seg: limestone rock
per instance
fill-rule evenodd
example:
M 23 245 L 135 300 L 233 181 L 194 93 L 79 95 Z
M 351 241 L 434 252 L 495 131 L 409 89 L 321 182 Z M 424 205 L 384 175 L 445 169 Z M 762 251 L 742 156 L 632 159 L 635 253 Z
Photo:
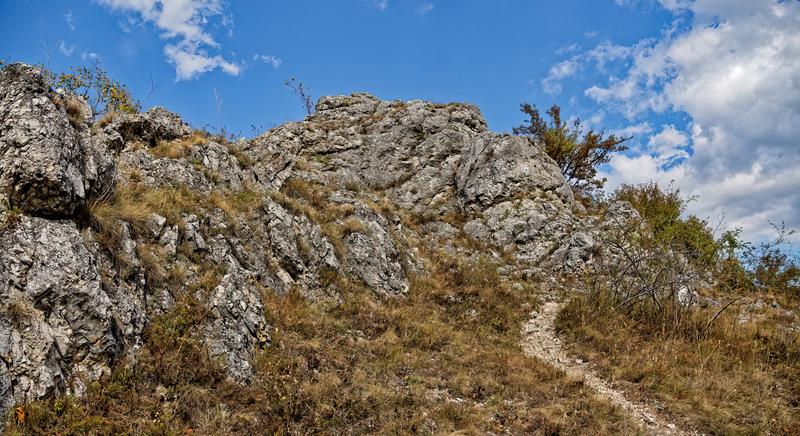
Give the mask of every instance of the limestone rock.
M 348 272 L 363 281 L 368 287 L 381 294 L 389 296 L 402 296 L 408 293 L 410 285 L 402 267 L 400 255 L 392 238 L 379 219 L 362 220 L 363 230 L 355 231 L 345 236 L 344 241 L 347 250 L 346 259 L 346 268 Z
M 262 302 L 252 274 L 245 271 L 231 271 L 223 277 L 219 286 L 215 288 L 208 302 L 211 318 L 204 329 L 207 345 L 212 356 L 221 357 L 226 364 L 229 376 L 238 382 L 248 381 L 252 374 L 250 361 L 254 350 L 268 346 L 270 339 Z
M 345 185 L 382 189 L 401 206 L 421 213 L 452 192 L 454 175 L 462 152 L 473 136 L 486 131 L 486 124 L 479 110 L 473 106 L 462 104 L 441 105 L 423 101 L 393 102 L 382 101 L 368 94 L 355 94 L 351 96 L 324 97 L 319 101 L 317 113 L 300 123 L 290 123 L 267 133 L 259 142 L 264 143 L 280 142 L 286 150 L 294 151 L 326 179 Z
M 461 206 L 469 210 L 482 210 L 502 201 L 519 196 L 543 195 L 547 193 L 555 193 L 560 200 L 571 207 L 573 201 L 572 192 L 555 163 L 536 145 L 521 137 L 484 133 L 471 142 L 465 151 L 456 174 L 456 187 Z
M 31 214 L 59 216 L 70 215 L 85 202 L 86 194 L 83 173 L 83 149 L 77 134 L 68 121 L 66 113 L 61 111 L 53 101 L 54 96 L 39 70 L 33 67 L 21 64 L 14 64 L 3 69 L 0 73 L 0 202 L 15 206 Z
M 7 407 L 17 402 L 39 399 L 55 393 L 79 392 L 83 389 L 82 380 L 91 381 L 108 372 L 110 361 L 122 351 L 123 343 L 113 303 L 101 285 L 96 260 L 86 248 L 74 223 L 23 216 L 15 225 L 0 235 L 0 299 L 2 306 L 0 310 L 0 375 L 0 387 L 6 391 L 2 397 L 2 406 Z
M 160 141 L 167 141 L 177 139 L 191 134 L 192 130 L 179 116 L 162 108 L 156 107 L 144 113 L 138 114 L 117 114 L 109 125 L 104 128 L 105 132 L 112 136 L 115 131 L 125 142 L 140 141 L 150 146 L 154 146 Z

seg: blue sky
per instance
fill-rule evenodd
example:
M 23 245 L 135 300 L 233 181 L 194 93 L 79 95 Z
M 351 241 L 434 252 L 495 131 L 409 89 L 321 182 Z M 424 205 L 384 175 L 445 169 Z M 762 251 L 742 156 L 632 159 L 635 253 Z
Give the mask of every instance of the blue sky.
M 160 105 L 179 113 L 195 127 L 220 128 L 247 136 L 253 131 L 303 117 L 303 110 L 283 82 L 293 76 L 304 82 L 315 96 L 367 91 L 385 99 L 420 99 L 469 102 L 479 105 L 493 131 L 508 131 L 524 119 L 517 108 L 524 100 L 545 108 L 553 103 L 561 104 L 563 113 L 583 119 L 591 126 L 634 136 L 631 151 L 604 168 L 610 186 L 653 179 L 665 185 L 672 182 L 688 195 L 700 196 L 690 211 L 715 221 L 724 215 L 726 226 L 743 228 L 747 236 L 757 239 L 769 236 L 769 220 L 800 226 L 800 61 L 800 1 L 764 0 L 615 0 L 599 1 L 445 0 L 229 1 L 221 0 L 3 0 L 0 28 L 0 59 L 44 64 L 57 71 L 98 60 L 112 76 L 129 85 L 146 107 Z

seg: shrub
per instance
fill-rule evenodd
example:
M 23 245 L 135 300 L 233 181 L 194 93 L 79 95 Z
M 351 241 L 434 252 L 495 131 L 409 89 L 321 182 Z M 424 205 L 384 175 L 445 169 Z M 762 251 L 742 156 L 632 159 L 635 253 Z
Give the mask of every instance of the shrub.
M 140 109 L 140 104 L 132 95 L 129 89 L 123 84 L 110 78 L 99 62 L 90 67 L 83 66 L 71 68 L 68 72 L 64 72 L 56 76 L 51 73 L 45 72 L 51 82 L 51 86 L 64 89 L 68 93 L 74 94 L 84 98 L 89 102 L 94 118 L 100 117 L 111 112 L 137 113 Z
M 738 229 L 727 232 L 720 239 L 720 244 L 723 248 L 724 257 L 720 276 L 724 284 L 731 288 L 780 294 L 794 298 L 800 298 L 800 262 L 789 240 L 797 231 L 788 229 L 783 223 L 779 226 L 772 224 L 776 234 L 774 239 L 755 244 L 744 241 L 740 238 L 741 231 Z
M 693 215 L 683 218 L 688 201 L 693 200 L 682 198 L 679 189 L 671 187 L 664 191 L 655 181 L 638 185 L 632 185 L 624 184 L 613 193 L 612 199 L 629 202 L 646 221 L 658 242 L 684 254 L 698 267 L 711 268 L 715 267 L 720 253 L 720 244 L 715 238 L 707 222 Z
M 513 128 L 513 133 L 517 135 L 523 135 L 543 145 L 546 152 L 556 162 L 564 176 L 576 192 L 588 194 L 604 186 L 605 180 L 597 178 L 597 170 L 599 166 L 609 161 L 612 153 L 626 150 L 624 143 L 631 138 L 618 137 L 612 134 L 606 137 L 603 131 L 597 132 L 592 129 L 585 131 L 580 120 L 576 119 L 571 126 L 562 120 L 559 106 L 553 105 L 547 112 L 551 122 L 545 121 L 535 106 L 525 103 L 521 107 L 521 111 L 530 117 L 526 124 Z

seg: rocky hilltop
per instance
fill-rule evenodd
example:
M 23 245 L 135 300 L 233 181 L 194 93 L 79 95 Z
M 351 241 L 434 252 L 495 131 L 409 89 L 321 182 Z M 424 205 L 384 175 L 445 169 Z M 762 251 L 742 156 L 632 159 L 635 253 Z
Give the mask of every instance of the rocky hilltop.
M 229 379 L 246 385 L 253 375 L 252 355 L 271 346 L 272 330 L 263 297 L 296 293 L 311 301 L 341 302 L 342 290 L 335 282 L 342 277 L 372 291 L 379 302 L 407 298 L 416 278 L 432 272 L 427 254 L 438 249 L 466 259 L 486 256 L 500 261 L 498 281 L 521 280 L 580 271 L 604 250 L 598 241 L 609 224 L 636 214 L 626 203 L 613 204 L 601 217 L 586 212 L 541 146 L 524 138 L 490 132 L 478 108 L 465 104 L 438 104 L 422 101 L 384 101 L 367 94 L 321 98 L 309 118 L 279 126 L 257 137 L 232 141 L 194 130 L 176 115 L 158 107 L 139 114 L 115 114 L 94 123 L 82 99 L 51 90 L 38 69 L 17 63 L 2 70 L 0 77 L 0 362 L 0 408 L 7 411 L 16 404 L 63 394 L 82 395 L 90 383 L 108 375 L 115 363 L 137 359 L 150 323 L 190 297 L 204 314 L 190 328 L 213 359 L 222 363 Z

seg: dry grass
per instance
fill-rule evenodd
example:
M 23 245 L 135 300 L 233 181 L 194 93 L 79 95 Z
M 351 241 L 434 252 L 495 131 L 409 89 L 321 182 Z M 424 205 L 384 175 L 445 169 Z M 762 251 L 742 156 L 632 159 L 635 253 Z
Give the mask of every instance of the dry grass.
M 78 99 L 78 97 L 72 97 L 66 98 L 65 103 L 65 109 L 70 123 L 74 128 L 78 128 L 82 126 L 85 122 L 83 110 L 83 104 Z
M 195 130 L 191 135 L 171 141 L 164 141 L 160 142 L 150 150 L 154 157 L 159 158 L 178 159 L 187 156 L 194 146 L 202 145 L 208 141 L 208 134 L 202 131 Z
M 18 207 L 14 206 L 6 209 L 3 209 L 0 221 L 0 234 L 7 230 L 12 228 L 15 224 L 19 222 L 22 216 L 22 210 Z
M 320 225 L 324 229 L 331 228 L 330 224 L 353 213 L 355 209 L 352 204 L 334 204 L 328 200 L 331 189 L 325 186 L 299 178 L 289 178 L 284 184 L 280 192 L 270 192 L 271 199 L 292 213 L 304 215 L 312 221 Z
M 498 280 L 494 264 L 487 261 L 465 262 L 430 252 L 432 275 L 415 279 L 409 298 L 377 302 L 372 293 L 337 275 L 330 279 L 343 292 L 344 302 L 340 305 L 312 304 L 296 294 L 280 297 L 268 292 L 265 297 L 273 325 L 277 327 L 274 339 L 278 353 L 268 350 L 256 361 L 258 380 L 252 385 L 267 397 L 258 402 L 257 418 L 247 431 L 257 431 L 260 425 L 277 434 L 342 433 L 364 433 L 391 434 L 464 432 L 469 435 L 490 432 L 530 433 L 567 432 L 572 427 L 590 431 L 609 431 L 614 424 L 632 430 L 612 409 L 585 398 L 587 392 L 579 381 L 565 379 L 563 375 L 525 354 L 519 349 L 519 324 L 533 303 L 531 296 L 515 292 Z
M 689 427 L 713 434 L 800 434 L 800 335 L 787 331 L 771 321 L 740 324 L 732 313 L 723 313 L 709 326 L 709 322 L 719 310 L 697 309 L 679 314 L 668 308 L 663 314 L 646 305 L 626 313 L 614 309 L 616 300 L 602 291 L 575 297 L 558 316 L 557 326 L 569 340 L 569 347 L 573 353 L 594 364 L 607 378 L 618 381 L 633 396 L 657 399 L 666 406 L 668 412 Z
M 197 210 L 202 204 L 204 199 L 184 188 L 151 188 L 135 183 L 119 186 L 111 197 L 98 200 L 89 206 L 89 214 L 93 224 L 103 236 L 119 236 L 119 225 L 121 221 L 128 222 L 135 232 L 144 232 L 147 224 L 155 212 L 164 216 L 170 224 L 176 224 L 180 221 L 182 212 Z
M 227 143 L 226 145 L 231 155 L 235 157 L 239 165 L 243 168 L 247 168 L 253 165 L 253 160 L 233 143 Z
M 208 274 L 180 295 L 174 310 L 153 320 L 147 330 L 145 346 L 135 361 L 119 363 L 110 377 L 92 385 L 85 399 L 47 400 L 24 405 L 28 420 L 22 425 L 11 422 L 8 430 L 27 434 L 192 433 L 205 434 L 444 434 L 454 432 L 465 434 L 506 433 L 515 434 L 636 433 L 636 429 L 616 410 L 594 399 L 583 384 L 524 354 L 519 346 L 520 324 L 535 303 L 529 293 L 514 290 L 496 276 L 496 265 L 484 259 L 471 263 L 434 252 L 427 253 L 431 275 L 414 279 L 409 298 L 378 301 L 373 293 L 334 273 L 327 279 L 342 291 L 345 300 L 340 304 L 309 302 L 294 291 L 283 297 L 265 289 L 263 295 L 273 333 L 273 345 L 254 358 L 255 377 L 248 386 L 235 386 L 223 380 L 219 368 L 194 338 L 193 330 L 207 315 L 200 303 L 190 295 L 212 289 L 221 273 Z
M 169 272 L 164 269 L 167 259 L 160 247 L 153 243 L 143 243 L 153 238 L 147 227 L 155 213 L 165 217 L 169 225 L 183 226 L 183 215 L 188 213 L 201 214 L 205 210 L 219 208 L 224 212 L 230 224 L 236 228 L 240 219 L 252 218 L 262 203 L 262 195 L 247 189 L 236 192 L 213 191 L 208 195 L 201 195 L 193 193 L 184 188 L 152 188 L 133 182 L 127 185 L 120 185 L 110 197 L 99 199 L 89 206 L 87 216 L 88 224 L 97 231 L 95 238 L 112 256 L 119 271 L 124 278 L 134 271 L 135 262 L 119 250 L 124 228 L 124 222 L 128 224 L 134 238 L 138 240 L 137 253 L 149 285 L 160 285 L 167 281 L 176 281 L 173 270 Z M 185 256 L 192 258 L 191 249 Z
M 261 208 L 263 200 L 261 194 L 249 189 L 246 189 L 235 193 L 214 191 L 208 196 L 208 201 L 212 206 L 223 210 L 228 217 L 231 218 L 242 216 L 246 218 L 251 217 L 257 210 Z
M 113 122 L 114 120 L 118 115 L 118 113 L 114 111 L 110 111 L 106 113 L 100 118 L 100 119 L 96 121 L 95 125 L 101 128 L 105 127 Z
M 8 297 L 5 306 L 2 310 L 3 315 L 15 325 L 20 326 L 28 319 L 33 316 L 36 310 L 31 303 L 28 297 L 19 293 L 15 293 Z

